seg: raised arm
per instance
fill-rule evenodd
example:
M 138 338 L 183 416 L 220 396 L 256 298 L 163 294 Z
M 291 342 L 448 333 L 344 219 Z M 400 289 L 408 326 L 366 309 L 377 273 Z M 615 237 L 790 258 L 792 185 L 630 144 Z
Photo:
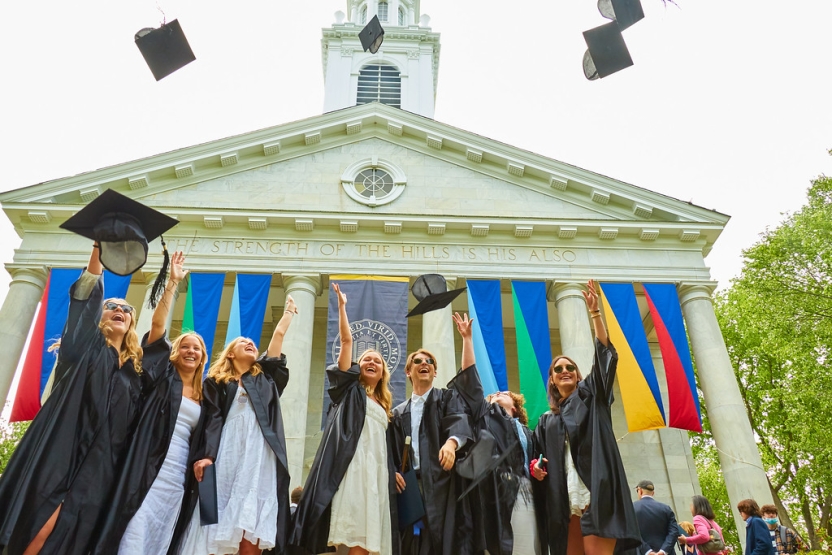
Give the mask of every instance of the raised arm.
M 345 294 L 341 292 L 338 284 L 334 282 L 333 287 L 335 292 L 338 297 L 339 321 L 339 330 L 341 341 L 341 347 L 338 359 L 338 368 L 342 371 L 348 371 L 352 364 L 352 347 L 353 341 L 349 322 L 346 311 L 346 307 L 347 299 Z
M 167 319 L 169 312 L 173 306 L 175 293 L 181 281 L 187 274 L 187 270 L 184 270 L 184 255 L 181 251 L 173 252 L 170 262 L 170 271 L 164 292 L 153 313 L 151 323 L 151 328 L 147 340 L 148 344 L 153 343 L 165 335 Z
M 283 315 L 276 326 L 273 334 L 267 349 L 267 355 L 270 357 L 279 357 L 282 352 L 282 347 L 283 341 L 293 318 L 299 312 L 291 295 L 287 295 L 286 300 L 285 309 Z
M 598 296 L 594 282 L 590 279 L 587 283 L 587 290 L 582 292 L 592 319 L 593 327 L 595 335 L 599 342 L 605 346 L 609 343 L 606 329 L 600 313 Z
M 92 274 L 99 275 L 103 275 L 103 266 L 100 260 L 100 246 L 96 243 L 93 247 L 87 267 L 87 271 Z
M 474 320 L 469 318 L 467 313 L 461 317 L 458 313 L 454 313 L 453 318 L 462 339 L 463 343 L 461 362 L 461 369 L 465 369 L 475 364 L 475 355 L 472 336 L 473 334 L 473 324 Z

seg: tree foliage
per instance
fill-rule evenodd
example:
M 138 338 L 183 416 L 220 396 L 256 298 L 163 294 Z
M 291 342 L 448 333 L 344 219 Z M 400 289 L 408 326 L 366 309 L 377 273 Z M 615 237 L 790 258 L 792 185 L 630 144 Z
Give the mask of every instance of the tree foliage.
M 744 252 L 745 261 L 742 273 L 716 300 L 716 310 L 752 427 L 756 436 L 775 502 L 780 508 L 781 521 L 802 533 L 813 549 L 832 548 L 832 443 L 829 439 L 832 420 L 832 351 L 832 182 L 831 178 L 819 177 L 809 187 L 807 203 L 775 229 L 765 231 L 758 242 Z
M 0 475 L 2 475 L 7 464 L 24 433 L 28 428 L 30 422 L 17 422 L 11 424 L 7 427 L 0 426 Z

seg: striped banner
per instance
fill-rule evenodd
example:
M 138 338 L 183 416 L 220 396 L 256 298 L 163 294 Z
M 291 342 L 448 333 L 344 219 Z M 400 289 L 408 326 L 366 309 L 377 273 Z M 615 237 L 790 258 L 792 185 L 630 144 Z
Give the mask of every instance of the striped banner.
M 366 349 L 376 349 L 386 361 L 391 374 L 390 387 L 393 396 L 394 406 L 404 401 L 406 394 L 406 376 L 404 370 L 406 358 L 408 322 L 407 317 L 409 277 L 399 277 L 349 275 L 331 275 L 330 284 L 337 283 L 348 300 L 346 307 L 353 341 L 353 362 Z M 340 353 L 341 343 L 339 329 L 338 298 L 330 287 L 328 303 L 326 366 L 335 364 Z M 321 427 L 325 424 L 330 402 L 328 394 L 329 383 L 325 376 L 324 396 Z
M 661 351 L 667 381 L 669 408 L 669 426 L 702 433 L 701 413 L 691 357 L 678 294 L 674 284 L 645 284 L 643 286 Z
M 619 355 L 617 374 L 629 431 L 639 431 L 665 427 L 664 409 L 655 370 L 632 283 L 600 283 L 601 293 L 609 336 Z
M 227 344 L 238 337 L 251 338 L 262 352 L 267 346 L 260 346 L 263 325 L 271 284 L 272 274 L 237 274 L 234 289 L 225 342 Z
M 477 366 L 484 390 L 485 395 L 508 389 L 502 317 L 502 310 L 499 280 L 467 280 L 467 290 L 469 309 L 469 317 L 474 320 L 473 329 L 473 340 Z
M 210 364 L 225 276 L 223 273 L 190 273 L 182 326 L 182 333 L 194 332 L 200 335 L 205 342 L 208 364 L 205 365 L 204 373 L 207 375 Z
M 10 418 L 12 422 L 32 420 L 41 406 L 41 399 L 57 359 L 57 351 L 49 352 L 49 348 L 61 337 L 67 320 L 70 298 L 68 293 L 71 286 L 81 275 L 82 269 L 52 268 L 49 274 L 42 298 L 34 320 L 32 334 L 26 351 L 21 375 Z M 104 270 L 104 291 L 106 298 L 125 298 L 131 276 L 119 276 Z
M 549 333 L 548 308 L 546 296 L 546 286 L 544 282 L 532 282 L 512 281 L 512 289 L 519 370 L 520 391 L 525 397 L 525 407 L 528 414 L 529 427 L 533 429 L 541 415 L 549 409 L 547 390 L 548 372 L 552 357 Z

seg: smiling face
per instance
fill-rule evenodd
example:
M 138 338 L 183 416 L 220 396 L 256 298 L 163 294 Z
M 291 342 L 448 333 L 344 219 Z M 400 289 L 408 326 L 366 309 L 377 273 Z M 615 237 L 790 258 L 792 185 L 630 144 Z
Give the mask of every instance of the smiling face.
M 408 358 L 406 364 L 406 374 L 410 379 L 413 386 L 414 392 L 418 392 L 422 393 L 431 387 L 437 373 L 435 359 L 433 355 L 423 350 L 412 353 Z
M 171 360 L 175 368 L 179 371 L 190 374 L 199 371 L 200 373 L 205 362 L 206 356 L 204 344 L 200 338 L 195 334 L 186 334 L 175 340 L 172 346 Z
M 382 379 L 386 369 L 385 361 L 377 351 L 371 350 L 363 352 L 359 359 L 360 379 L 362 384 L 374 389 Z
M 489 396 L 487 400 L 504 408 L 507 414 L 515 417 L 516 409 L 514 400 L 508 391 L 500 391 Z
M 556 387 L 563 397 L 566 397 L 574 391 L 577 387 L 578 382 L 582 379 L 575 363 L 567 357 L 559 357 L 553 361 L 550 371 L 550 383 Z
M 248 369 L 254 364 L 258 356 L 257 347 L 251 339 L 245 338 L 237 338 L 233 346 L 229 350 L 227 356 L 236 367 Z
M 125 335 L 133 323 L 134 311 L 133 307 L 127 303 L 124 299 L 114 298 L 105 300 L 102 314 L 101 323 L 105 328 L 109 330 L 109 334 L 119 335 L 121 336 Z

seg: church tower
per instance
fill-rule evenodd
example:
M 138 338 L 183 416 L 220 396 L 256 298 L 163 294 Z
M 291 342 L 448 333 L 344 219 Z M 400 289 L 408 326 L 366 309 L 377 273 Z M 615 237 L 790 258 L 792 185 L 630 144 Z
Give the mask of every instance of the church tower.
M 438 33 L 432 32 L 429 26 L 430 17 L 420 14 L 419 0 L 347 0 L 347 14 L 336 12 L 336 21 L 332 27 L 323 30 L 322 48 L 325 85 L 324 113 L 356 105 L 376 101 L 430 118 L 434 117 L 435 99 L 440 46 Z M 385 32 L 383 44 L 376 54 L 363 51 L 357 34 L 376 14 Z

